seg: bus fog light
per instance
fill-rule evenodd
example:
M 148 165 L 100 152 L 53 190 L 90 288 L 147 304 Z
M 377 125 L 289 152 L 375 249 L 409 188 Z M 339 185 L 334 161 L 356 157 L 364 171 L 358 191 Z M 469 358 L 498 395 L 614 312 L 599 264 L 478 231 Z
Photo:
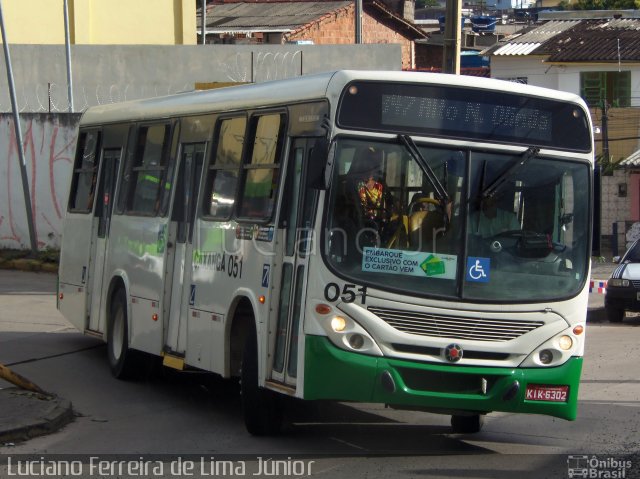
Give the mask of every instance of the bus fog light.
M 566 335 L 564 335 L 559 338 L 559 346 L 562 350 L 566 351 L 570 349 L 573 345 L 573 341 L 571 337 Z
M 550 350 L 546 349 L 539 351 L 539 359 L 542 364 L 549 364 L 552 362 L 553 358 L 553 354 Z
M 331 321 L 331 328 L 336 332 L 341 332 L 345 330 L 346 326 L 346 321 L 343 317 L 335 316 Z
M 364 345 L 364 340 L 363 335 L 355 333 L 357 334 L 352 334 L 348 339 L 349 345 L 354 349 L 361 349 Z

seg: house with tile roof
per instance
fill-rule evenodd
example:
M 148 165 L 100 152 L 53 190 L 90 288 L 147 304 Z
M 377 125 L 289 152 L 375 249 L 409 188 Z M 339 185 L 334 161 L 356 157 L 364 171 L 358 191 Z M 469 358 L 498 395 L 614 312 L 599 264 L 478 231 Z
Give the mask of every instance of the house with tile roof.
M 355 4 L 351 1 L 306 1 L 294 0 L 273 2 L 268 0 L 241 1 L 231 0 L 219 0 L 209 4 L 206 10 L 205 31 L 207 43 L 227 43 L 274 44 L 295 43 L 323 45 L 332 44 L 355 44 Z M 415 69 L 415 40 L 427 38 L 428 35 L 403 16 L 397 14 L 381 1 L 375 0 L 363 0 L 362 43 L 370 44 L 381 43 L 401 43 L 403 69 Z M 197 25 L 200 33 L 202 22 L 200 10 L 198 10 Z
M 576 11 L 569 15 L 559 12 L 543 23 L 523 30 L 486 50 L 485 54 L 491 57 L 491 77 L 572 92 L 581 96 L 589 105 L 596 132 L 596 151 L 605 170 L 601 180 L 601 234 L 613 244 L 624 244 L 624 232 L 629 222 L 640 221 L 640 163 L 633 154 L 640 149 L 640 19 L 637 11 L 619 12 L 587 12 L 588 18 L 576 18 Z M 613 237 L 617 228 L 620 238 Z

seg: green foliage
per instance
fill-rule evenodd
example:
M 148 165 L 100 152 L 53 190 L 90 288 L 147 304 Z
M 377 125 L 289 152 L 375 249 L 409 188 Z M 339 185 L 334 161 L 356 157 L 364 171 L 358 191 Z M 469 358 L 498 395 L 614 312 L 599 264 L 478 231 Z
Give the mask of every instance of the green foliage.
M 30 250 L 0 249 L 0 259 L 3 262 L 7 262 L 20 259 L 35 259 L 36 260 L 42 263 L 50 263 L 57 264 L 59 261 L 59 250 L 48 248 L 38 252 L 34 258 L 33 257 Z
M 617 169 L 617 162 L 610 159 L 606 159 L 603 155 L 598 155 L 596 159 L 596 165 L 599 165 L 601 169 L 601 174 L 604 176 L 608 176 L 612 175 L 614 170 Z
M 59 259 L 60 251 L 58 250 L 47 247 L 44 251 L 38 251 L 37 259 L 43 262 L 48 263 L 58 263 Z
M 574 3 L 570 4 L 565 0 L 560 2 L 564 8 L 578 10 L 616 10 L 635 9 L 640 7 L 640 0 L 578 0 Z

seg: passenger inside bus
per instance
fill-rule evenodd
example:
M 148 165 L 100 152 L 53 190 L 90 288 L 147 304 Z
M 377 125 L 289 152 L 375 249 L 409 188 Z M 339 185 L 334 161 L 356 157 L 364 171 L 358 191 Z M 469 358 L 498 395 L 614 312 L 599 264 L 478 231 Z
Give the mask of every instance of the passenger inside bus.
M 356 198 L 354 202 L 361 220 L 361 226 L 370 233 L 375 233 L 376 238 L 371 238 L 364 242 L 373 243 L 366 246 L 372 246 L 376 243 L 384 247 L 400 246 L 406 242 L 406 232 L 398 214 L 396 201 L 385 183 L 384 172 L 383 151 L 371 147 L 358 149 L 348 172 L 347 187 Z M 367 236 L 367 231 L 363 231 L 363 235 Z

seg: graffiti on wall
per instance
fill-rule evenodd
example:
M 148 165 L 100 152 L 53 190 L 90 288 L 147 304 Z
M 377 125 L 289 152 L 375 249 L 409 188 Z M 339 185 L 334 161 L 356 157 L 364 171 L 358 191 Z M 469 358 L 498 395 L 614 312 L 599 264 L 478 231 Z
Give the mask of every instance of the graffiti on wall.
M 37 244 L 39 249 L 59 247 L 62 223 L 66 208 L 66 201 L 71 174 L 73 153 L 77 136 L 77 115 L 28 115 L 21 120 L 26 168 L 29 180 L 29 193 L 35 226 Z M 30 242 L 23 190 L 19 155 L 13 121 L 11 115 L 3 114 L 0 126 L 0 147 L 2 151 L 0 155 L 0 248 L 25 249 L 30 248 Z

